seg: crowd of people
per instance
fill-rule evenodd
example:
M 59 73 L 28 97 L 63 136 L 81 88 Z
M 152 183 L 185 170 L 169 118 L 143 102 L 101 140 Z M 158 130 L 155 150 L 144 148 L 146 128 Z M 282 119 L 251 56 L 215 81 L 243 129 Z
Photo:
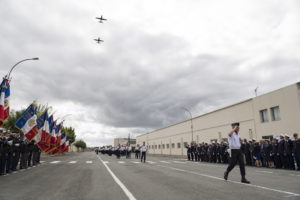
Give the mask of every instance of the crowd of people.
M 40 159 L 41 151 L 32 139 L 30 143 L 26 138 L 22 138 L 19 134 L 4 133 L 0 133 L 0 175 L 2 176 L 11 173 L 20 169 L 26 169 L 33 166 L 40 164 Z
M 244 139 L 241 144 L 241 150 L 243 154 L 245 165 L 251 166 L 273 168 L 281 169 L 300 170 L 300 139 L 296 132 L 292 137 L 287 135 L 281 135 L 271 140 L 263 140 L 257 141 L 254 139 L 250 140 Z M 186 145 L 187 151 L 187 159 L 190 161 L 194 161 L 216 163 L 229 163 L 230 156 L 229 145 L 223 141 L 220 143 L 214 142 L 210 144 L 206 143 L 201 143 L 197 144 L 193 141 L 190 145 Z M 135 152 L 135 158 L 139 159 L 142 155 L 141 151 L 148 151 L 142 148 L 147 146 L 145 145 L 132 147 L 129 144 L 125 145 L 119 145 L 115 147 L 103 147 L 95 149 L 96 153 L 105 154 L 109 156 L 115 155 L 118 160 L 123 156 L 127 158 L 131 158 L 131 154 Z
M 131 157 L 131 154 L 134 153 L 136 159 L 141 159 L 141 162 L 145 162 L 146 161 L 146 157 L 147 147 L 145 144 L 145 142 L 144 141 L 142 146 L 138 145 L 135 147 L 131 147 L 130 144 L 127 143 L 126 145 L 119 145 L 115 147 L 106 147 L 96 148 L 95 151 L 97 155 L 99 153 L 104 154 L 110 156 L 115 155 L 117 159 L 120 159 L 122 155 L 128 159 L 132 158 Z
M 292 137 L 288 135 L 281 135 L 271 140 L 264 140 L 256 141 L 255 139 L 247 141 L 245 138 L 242 142 L 241 147 L 246 165 L 251 166 L 273 168 L 281 169 L 300 170 L 300 140 L 296 132 Z M 228 144 L 223 141 L 220 143 L 215 143 L 209 144 L 205 143 L 197 144 L 193 141 L 190 145 L 186 145 L 187 151 L 188 160 L 195 161 L 207 162 L 216 163 L 228 163 L 230 158 Z

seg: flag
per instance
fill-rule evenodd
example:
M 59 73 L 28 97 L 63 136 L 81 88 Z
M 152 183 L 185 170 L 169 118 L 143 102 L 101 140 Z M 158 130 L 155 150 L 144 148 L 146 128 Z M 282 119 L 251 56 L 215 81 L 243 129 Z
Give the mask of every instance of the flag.
M 60 152 L 65 148 L 66 134 L 63 132 L 61 135 L 61 140 L 59 145 L 56 149 L 51 152 L 52 154 L 56 154 Z
M 5 78 L 4 78 L 0 86 L 0 126 L 2 126 L 5 120 L 8 118 L 9 114 L 9 105 L 10 89 L 9 80 Z
M 69 141 L 70 137 L 68 135 L 66 138 L 65 146 L 63 150 L 62 149 L 62 153 L 67 152 L 69 148 Z
M 49 148 L 46 150 L 44 151 L 46 152 L 50 152 L 57 148 L 56 142 L 57 138 L 56 140 L 56 131 L 58 126 L 56 125 L 56 121 L 51 120 L 54 122 L 52 122 L 52 126 L 50 126 L 50 136 L 47 141 L 47 144 L 49 144 Z
M 61 137 L 61 133 L 63 126 L 63 122 L 62 122 L 57 126 L 56 131 L 56 145 L 59 146 L 60 146 Z
M 31 104 L 22 114 L 17 120 L 15 126 L 21 130 L 23 132 L 25 137 L 30 141 L 38 134 L 38 129 L 36 111 L 36 106 L 33 104 Z
M 38 147 L 43 151 L 45 151 L 48 147 L 47 145 L 46 147 L 44 140 L 43 142 L 43 138 L 46 138 L 44 137 L 43 136 L 43 131 L 46 132 L 47 132 L 48 127 L 49 127 L 48 123 L 46 123 L 46 122 L 48 118 L 48 112 L 46 111 L 37 119 L 38 131 L 39 129 L 38 133 L 35 138 L 34 138 L 36 142 Z

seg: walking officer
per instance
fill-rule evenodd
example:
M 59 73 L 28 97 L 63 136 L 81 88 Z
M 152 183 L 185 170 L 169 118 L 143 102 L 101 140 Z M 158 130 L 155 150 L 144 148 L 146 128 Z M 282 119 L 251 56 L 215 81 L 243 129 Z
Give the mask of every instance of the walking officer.
M 232 125 L 232 129 L 228 135 L 229 136 L 228 139 L 230 151 L 231 151 L 230 156 L 231 157 L 228 168 L 227 169 L 224 173 L 224 179 L 227 180 L 230 172 L 238 162 L 240 167 L 241 178 L 241 182 L 244 183 L 249 184 L 250 182 L 246 179 L 245 174 L 246 176 L 244 160 L 243 158 L 243 154 L 241 150 L 241 143 L 239 131 L 239 123 L 233 123 Z

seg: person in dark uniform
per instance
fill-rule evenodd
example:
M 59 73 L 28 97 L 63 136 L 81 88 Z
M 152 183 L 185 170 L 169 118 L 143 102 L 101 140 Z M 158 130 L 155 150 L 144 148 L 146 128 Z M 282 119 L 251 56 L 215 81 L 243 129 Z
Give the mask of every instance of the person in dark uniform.
M 246 165 L 251 166 L 252 164 L 251 159 L 250 144 L 247 140 L 248 139 L 244 139 L 245 150 L 244 154 L 245 152 Z
M 193 142 L 191 142 L 191 158 L 193 162 L 195 158 L 196 148 L 195 143 Z
M 137 145 L 135 151 L 135 158 L 138 159 L 139 159 L 140 153 L 139 145 Z
M 5 175 L 5 163 L 6 159 L 5 158 L 5 154 L 4 145 L 6 141 L 6 138 L 5 138 L 3 133 L 1 133 L 0 136 L 0 175 L 2 175 L 0 176 Z
M 10 173 L 12 172 L 11 170 L 13 155 L 13 146 L 12 148 L 13 142 L 13 138 L 11 134 L 6 133 L 6 136 L 7 140 L 5 145 L 6 159 L 6 165 L 5 167 L 6 173 Z
M 297 170 L 300 171 L 300 138 L 298 138 L 298 133 L 294 133 L 293 135 L 294 139 L 293 146 L 293 152 L 297 166 Z
M 33 166 L 36 166 L 39 162 L 38 163 L 39 159 L 39 156 L 40 150 L 38 146 L 37 146 L 35 142 L 34 143 L 33 151 L 33 155 L 32 162 Z
M 32 157 L 33 153 L 34 145 L 34 140 L 33 140 L 29 142 L 28 147 L 28 158 L 27 163 L 28 161 L 28 167 L 32 167 L 32 159 L 33 155 Z
M 27 169 L 28 157 L 28 143 L 27 139 L 24 139 L 24 137 L 21 141 L 21 156 L 20 169 Z
M 241 178 L 241 182 L 244 183 L 248 184 L 251 182 L 246 179 L 246 177 L 245 166 L 243 156 L 241 149 L 241 144 L 239 132 L 239 123 L 233 123 L 232 126 L 232 130 L 229 132 L 228 137 L 230 151 L 231 151 L 230 156 L 230 158 L 231 156 L 229 165 L 227 169 L 224 173 L 224 179 L 227 180 L 230 172 L 238 162 L 240 167 Z
M 188 144 L 184 147 L 187 148 L 187 155 L 189 162 L 191 159 L 191 148 Z
M 13 151 L 12 167 L 11 169 L 13 170 L 11 171 L 16 171 L 20 160 L 20 154 L 21 148 L 20 143 L 20 139 L 18 134 L 14 134 L 13 137 L 14 137 L 13 140 L 13 147 L 12 145 Z
M 295 170 L 295 166 L 294 159 L 292 153 L 293 155 L 293 143 L 289 136 L 287 135 L 285 135 L 285 139 L 284 150 L 286 155 L 287 161 L 287 169 Z
M 287 168 L 287 161 L 286 156 L 284 150 L 284 145 L 285 143 L 283 135 L 280 135 L 280 139 L 278 147 L 278 151 L 280 158 L 280 168 Z
M 281 167 L 280 158 L 278 151 L 278 140 L 275 138 L 273 138 L 272 143 L 271 158 L 272 159 L 274 163 L 274 167 L 277 168 L 277 169 Z

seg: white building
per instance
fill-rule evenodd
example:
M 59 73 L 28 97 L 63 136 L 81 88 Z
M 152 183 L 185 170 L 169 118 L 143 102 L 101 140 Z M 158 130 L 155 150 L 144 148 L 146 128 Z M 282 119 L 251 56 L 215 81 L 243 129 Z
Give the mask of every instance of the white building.
M 148 146 L 149 152 L 151 154 L 174 155 L 186 155 L 185 143 L 190 143 L 192 139 L 198 143 L 201 142 L 208 142 L 226 140 L 231 127 L 231 123 L 236 122 L 240 122 L 240 132 L 242 138 L 251 139 L 267 139 L 282 134 L 287 134 L 291 135 L 296 132 L 300 133 L 300 82 L 295 84 L 288 86 L 266 94 L 231 105 L 197 117 L 192 119 L 193 127 L 193 133 L 192 135 L 191 120 L 184 121 L 179 123 L 144 134 L 137 137 L 137 144 L 141 144 L 144 140 Z

